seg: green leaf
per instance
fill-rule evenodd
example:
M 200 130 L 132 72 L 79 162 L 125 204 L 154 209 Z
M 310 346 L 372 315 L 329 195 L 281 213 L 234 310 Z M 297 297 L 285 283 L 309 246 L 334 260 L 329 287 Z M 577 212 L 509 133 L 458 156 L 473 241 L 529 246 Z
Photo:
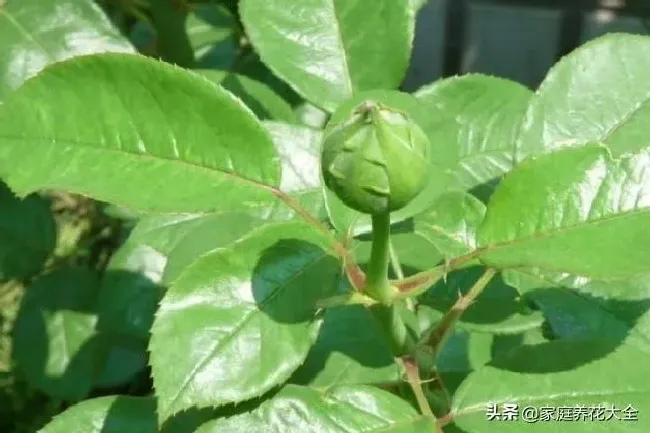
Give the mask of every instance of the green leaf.
M 226 212 L 201 218 L 202 223 L 193 230 L 187 233 L 169 252 L 167 264 L 164 271 L 163 281 L 167 284 L 172 283 L 188 267 L 201 256 L 209 252 L 228 247 L 244 238 L 256 228 L 265 223 L 262 219 L 240 212 Z
M 252 110 L 260 120 L 277 120 L 292 123 L 296 120 L 291 106 L 265 84 L 247 77 L 230 72 L 214 70 L 196 70 L 195 72 L 200 74 L 209 80 L 221 86 L 241 99 L 244 104 Z
M 532 93 L 522 85 L 508 80 L 489 76 L 472 74 L 440 80 L 418 90 L 415 95 L 420 102 L 421 108 L 426 115 L 420 125 L 429 137 L 433 147 L 432 157 L 443 172 L 437 176 L 448 175 L 451 185 L 464 191 L 480 187 L 484 190 L 481 195 L 488 195 L 492 188 L 491 183 L 513 167 L 516 138 Z
M 190 407 L 215 407 L 256 397 L 285 381 L 304 360 L 316 337 L 320 324 L 315 315 L 315 302 L 332 294 L 339 277 L 339 263 L 322 249 L 326 243 L 318 232 L 303 223 L 280 223 L 263 226 L 235 245 L 204 255 L 177 278 L 164 297 L 155 319 L 150 346 L 152 371 L 159 404 L 159 415 L 161 420 Z
M 203 425 L 196 433 L 247 433 L 251 432 L 266 433 L 337 433 L 345 431 L 351 433 L 419 433 L 427 431 L 434 431 L 435 424 L 433 420 L 419 417 L 413 408 L 405 401 L 385 391 L 366 386 L 343 386 L 334 388 L 322 393 L 306 387 L 287 385 L 274 398 L 264 403 L 257 409 L 251 412 L 226 419 L 214 420 Z
M 290 0 L 244 0 L 239 7 L 247 35 L 265 63 L 280 77 L 289 83 L 300 94 L 313 103 L 331 112 L 343 101 L 359 91 L 384 88 L 391 89 L 397 88 L 402 80 L 409 62 L 414 29 L 414 13 L 408 0 L 394 0 L 377 2 L 373 0 L 312 0 L 297 2 Z
M 87 400 L 69 408 L 57 416 L 47 425 L 38 433 L 153 433 L 158 432 L 155 415 L 156 404 L 154 399 L 147 397 L 113 396 L 108 396 Z
M 614 160 L 603 145 L 592 144 L 582 147 L 562 149 L 521 164 L 503 180 L 490 200 L 485 220 L 479 229 L 479 258 L 489 266 L 502 268 L 521 267 L 537 267 L 545 270 L 570 273 L 595 278 L 624 278 L 650 269 L 650 252 L 644 246 L 650 244 L 650 232 L 646 229 L 649 222 L 650 195 L 647 190 L 650 183 L 650 154 L 642 152 Z
M 28 288 L 15 324 L 13 338 L 14 355 L 18 368 L 23 371 L 31 385 L 54 397 L 72 401 L 84 398 L 90 390 L 102 368 L 104 360 L 105 347 L 95 330 L 97 319 L 96 309 L 98 282 L 97 276 L 89 270 L 81 268 L 62 268 L 39 279 Z
M 328 388 L 333 386 L 349 384 L 377 384 L 400 381 L 401 373 L 379 328 L 368 310 L 359 306 L 329 308 L 325 315 L 321 331 L 304 364 L 294 374 L 292 382 L 318 388 Z
M 452 412 L 456 425 L 469 433 L 490 431 L 497 425 L 500 432 L 520 432 L 524 430 L 550 432 L 610 432 L 614 431 L 637 432 L 646 432 L 650 426 L 650 419 L 642 415 L 642 410 L 650 406 L 650 387 L 646 381 L 643 366 L 648 354 L 631 347 L 626 347 L 611 353 L 611 343 L 606 341 L 564 341 L 560 340 L 533 346 L 526 346 L 514 351 L 471 374 L 454 395 Z M 535 408 L 548 407 L 557 414 L 559 407 L 594 407 L 599 405 L 616 408 L 620 411 L 631 405 L 639 411 L 638 421 L 619 421 L 615 419 L 608 421 L 576 421 L 572 422 L 542 421 L 532 424 L 521 421 L 521 415 L 517 421 L 489 421 L 486 415 L 487 406 L 490 402 L 498 404 L 500 410 L 504 403 L 518 404 L 520 412 L 528 405 Z
M 621 344 L 632 345 L 650 354 L 650 281 L 647 273 L 623 281 L 588 281 L 576 286 L 520 270 L 511 270 L 507 276 L 511 280 L 514 274 L 519 274 L 516 282 L 519 289 L 526 291 L 527 296 L 542 310 L 555 337 L 565 339 L 585 339 L 604 338 L 621 341 Z
M 475 303 L 469 306 L 457 322 L 459 328 L 469 331 L 502 334 L 511 334 L 525 331 L 540 326 L 544 319 L 541 313 L 537 311 L 531 311 L 527 306 L 528 300 L 520 296 L 516 289 L 506 284 L 500 276 L 491 280 Z M 420 298 L 420 305 L 426 307 L 418 314 L 426 314 L 430 322 L 434 323 L 442 319 L 443 315 L 450 310 L 458 299 L 460 293 L 466 294 L 472 286 L 485 271 L 483 266 L 475 266 L 465 269 L 455 271 L 449 274 L 444 281 L 440 281 L 435 285 Z
M 601 141 L 608 145 L 615 157 L 647 147 L 648 135 L 646 126 L 650 118 L 650 83 L 647 79 L 647 72 L 650 68 L 650 37 L 627 34 L 610 34 L 585 44 L 563 59 L 553 67 L 531 101 L 521 133 L 517 142 L 518 160 L 554 148 L 591 141 Z
M 75 56 L 103 52 L 133 52 L 132 46 L 120 34 L 94 2 L 83 0 L 10 0 L 0 3 L 0 81 L 0 102 L 12 91 L 21 86 L 25 80 L 35 75 L 48 65 Z
M 279 164 L 269 136 L 250 111 L 230 94 L 197 75 L 157 61 L 134 55 L 105 54 L 74 59 L 53 66 L 13 94 L 0 109 L 0 175 L 21 195 L 43 188 L 58 188 L 143 211 L 178 212 L 210 211 L 215 209 L 249 208 L 274 199 L 270 192 L 280 181 Z M 166 179 L 162 186 L 156 179 Z
M 56 227 L 48 202 L 39 196 L 33 195 L 21 200 L 15 198 L 11 191 L 0 181 L 0 281 L 29 277 L 37 273 L 55 248 L 56 240 Z
M 234 30 L 237 21 L 226 8 L 220 5 L 212 4 L 197 4 L 192 7 L 185 24 L 186 31 L 197 62 L 197 66 L 203 68 L 230 69 L 238 53 L 238 43 Z
M 305 127 L 277 122 L 266 121 L 264 125 L 271 136 L 280 160 L 282 172 L 282 178 L 279 189 L 290 196 L 299 203 L 302 207 L 313 215 L 323 220 L 326 218 L 325 201 L 323 193 L 323 186 L 320 174 L 320 148 L 322 135 L 321 131 Z M 282 214 L 286 212 L 287 206 L 283 206 L 274 213 L 274 218 L 280 218 Z
M 443 252 L 445 258 L 449 259 L 470 253 L 476 249 L 477 245 L 476 235 L 479 225 L 483 221 L 486 209 L 484 204 L 470 194 L 459 192 L 452 192 L 441 195 L 437 200 L 434 205 L 425 212 L 416 216 L 414 220 L 416 232 L 434 244 L 439 251 Z
M 304 101 L 287 83 L 275 75 L 259 58 L 256 52 L 250 46 L 241 52 L 236 61 L 229 70 L 240 75 L 244 75 L 257 81 L 264 83 L 272 89 L 292 106 L 298 105 Z
M 148 338 L 154 315 L 164 290 L 160 285 L 164 268 L 167 262 L 167 256 L 144 243 L 130 239 L 116 251 L 110 261 L 101 283 L 99 295 L 99 317 L 98 328 L 105 332 L 117 335 L 131 336 L 145 340 Z
M 174 0 L 156 0 L 151 2 L 149 8 L 151 16 L 151 21 L 155 30 L 156 34 L 157 53 L 166 61 L 187 68 L 193 67 L 195 62 L 194 53 L 185 29 L 186 16 L 185 3 Z
M 207 409 L 192 409 L 182 412 L 166 421 L 158 433 L 196 433 L 196 430 L 203 424 L 215 418 L 219 417 L 220 414 L 214 409 L 209 408 Z M 241 405 L 236 409 L 241 411 Z
M 436 368 L 440 373 L 461 375 L 464 377 L 467 373 L 478 369 L 487 363 L 492 359 L 492 345 L 495 338 L 493 334 L 478 332 L 472 332 L 460 328 L 454 330 L 452 334 L 442 348 L 436 359 Z
M 294 108 L 294 112 L 300 124 L 311 127 L 311 128 L 322 129 L 326 124 L 329 117 L 329 113 L 308 102 L 304 101 Z
M 103 371 L 97 379 L 96 386 L 102 388 L 112 388 L 128 384 L 134 377 L 146 367 L 147 363 L 146 343 L 136 339 L 120 337 L 111 339 Z
M 312 129 L 278 122 L 265 122 L 265 126 L 271 134 L 275 148 L 279 155 L 282 173 L 282 178 L 279 189 L 296 201 L 308 212 L 314 215 L 324 214 L 323 194 L 319 172 L 319 158 L 320 132 Z M 267 222 L 294 219 L 298 216 L 281 202 L 270 203 L 263 213 L 263 218 L 242 212 L 226 212 L 218 214 L 207 214 L 198 218 L 196 227 L 184 234 L 173 247 L 168 250 L 168 261 L 164 274 L 164 282 L 168 283 L 174 280 L 184 268 L 204 253 L 227 246 L 236 241 L 253 229 Z

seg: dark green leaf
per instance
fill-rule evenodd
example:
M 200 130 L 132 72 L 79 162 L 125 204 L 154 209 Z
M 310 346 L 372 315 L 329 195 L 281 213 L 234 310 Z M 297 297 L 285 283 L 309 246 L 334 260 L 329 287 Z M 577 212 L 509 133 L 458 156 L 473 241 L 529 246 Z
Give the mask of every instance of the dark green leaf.
M 456 329 L 442 348 L 436 360 L 436 369 L 442 373 L 449 373 L 466 375 L 469 372 L 476 370 L 489 362 L 492 358 L 492 345 L 495 337 L 493 334 L 467 331 L 468 330 Z
M 153 433 L 158 432 L 155 415 L 156 405 L 154 399 L 147 397 L 113 396 L 107 396 L 84 401 L 68 409 L 56 417 L 39 432 L 44 433 Z
M 196 72 L 202 75 L 214 83 L 218 84 L 238 97 L 262 120 L 277 120 L 291 123 L 295 122 L 295 116 L 290 105 L 265 84 L 252 79 L 245 76 L 225 71 L 211 70 L 196 70 Z
M 102 280 L 99 297 L 99 319 L 98 326 L 102 331 L 117 335 L 133 336 L 144 340 L 148 339 L 153 317 L 163 293 L 163 289 L 160 285 L 167 259 L 166 255 L 149 246 L 145 242 L 152 239 L 132 237 L 113 255 Z
M 353 384 L 376 384 L 399 381 L 401 377 L 400 371 L 395 363 L 389 347 L 381 336 L 381 331 L 368 310 L 359 306 L 331 308 L 326 313 L 321 331 L 305 362 L 293 377 L 292 382 L 318 388 L 327 388 L 338 385 Z
M 235 19 L 225 7 L 215 4 L 195 4 L 187 17 L 185 27 L 199 67 L 206 68 L 226 69 L 230 68 L 238 52 L 238 43 L 234 30 L 236 23 Z
M 40 278 L 28 288 L 15 324 L 13 336 L 14 355 L 17 365 L 25 374 L 31 385 L 55 397 L 68 400 L 77 400 L 85 397 L 90 390 L 103 366 L 105 351 L 104 343 L 95 330 L 97 319 L 96 308 L 98 284 L 98 278 L 93 272 L 80 268 L 63 268 Z
M 11 279 L 28 277 L 37 273 L 54 249 L 56 241 L 56 227 L 48 202 L 40 197 L 33 195 L 21 200 L 15 198 L 5 185 L 0 182 L 0 281 Z
M 619 341 L 623 344 L 632 345 L 650 354 L 650 281 L 647 273 L 622 281 L 587 281 L 577 285 L 521 271 L 511 270 L 506 276 L 511 280 L 516 277 L 517 288 L 526 291 L 527 295 L 543 312 L 555 337 L 566 339 L 584 339 L 605 338 Z
M 475 303 L 469 306 L 457 323 L 458 328 L 470 331 L 483 332 L 499 334 L 509 334 L 522 332 L 540 326 L 543 321 L 543 315 L 537 311 L 530 311 L 527 305 L 527 300 L 521 297 L 516 289 L 506 284 L 499 276 L 491 280 Z M 485 270 L 481 265 L 456 271 L 449 274 L 444 281 L 440 281 L 435 285 L 420 298 L 421 303 L 425 308 L 419 315 L 426 314 L 428 321 L 434 323 L 440 320 L 447 311 L 451 309 L 458 299 L 459 293 L 466 294 Z
M 150 3 L 151 20 L 156 32 L 157 53 L 166 61 L 187 68 L 193 67 L 195 62 L 194 53 L 187 34 L 185 30 L 186 14 L 185 3 L 174 0 L 155 0 Z
M 224 248 L 203 256 L 177 278 L 163 299 L 154 323 L 150 345 L 151 361 L 161 421 L 186 408 L 219 406 L 252 398 L 285 381 L 304 360 L 316 337 L 320 324 L 315 315 L 315 302 L 331 294 L 339 277 L 339 264 L 322 249 L 327 244 L 319 234 L 306 225 L 297 223 L 281 223 L 263 226 L 230 248 Z
M 110 343 L 103 371 L 96 382 L 96 386 L 102 388 L 111 388 L 127 384 L 141 371 L 146 367 L 147 362 L 146 343 L 136 339 L 119 337 L 110 339 Z
M 243 0 L 240 6 L 241 15 L 248 36 L 264 62 L 279 76 L 289 83 L 299 93 L 311 102 L 330 111 L 358 91 L 382 88 L 393 89 L 399 87 L 409 62 L 414 29 L 414 14 L 408 0 L 313 0 L 297 2 L 290 0 Z

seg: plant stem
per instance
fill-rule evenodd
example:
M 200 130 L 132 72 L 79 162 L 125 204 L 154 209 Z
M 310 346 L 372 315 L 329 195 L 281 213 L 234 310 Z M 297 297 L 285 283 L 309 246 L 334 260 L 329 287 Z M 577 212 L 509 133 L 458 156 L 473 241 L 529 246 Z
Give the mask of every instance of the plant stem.
M 464 312 L 482 292 L 487 285 L 497 272 L 495 269 L 488 268 L 472 287 L 466 295 L 461 295 L 454 305 L 443 317 L 433 330 L 427 333 L 429 337 L 425 337 L 425 344 L 432 348 L 433 356 L 436 357 L 448 338 L 451 334 L 456 322 Z
M 413 357 L 402 357 L 400 362 L 405 371 L 407 380 L 415 396 L 420 410 L 423 415 L 433 417 L 434 415 L 422 387 L 420 378 L 419 369 L 417 363 Z
M 388 303 L 396 289 L 391 286 L 388 279 L 388 273 L 390 249 L 390 215 L 388 211 L 384 213 L 376 214 L 371 215 L 372 225 L 372 241 L 370 262 L 367 270 L 366 279 L 366 290 L 368 295 L 382 302 Z
M 390 345 L 394 357 L 400 357 L 412 353 L 416 347 L 416 341 L 410 334 L 407 327 L 398 310 L 397 305 L 388 305 L 379 303 L 368 308 L 381 329 L 383 334 L 387 339 Z

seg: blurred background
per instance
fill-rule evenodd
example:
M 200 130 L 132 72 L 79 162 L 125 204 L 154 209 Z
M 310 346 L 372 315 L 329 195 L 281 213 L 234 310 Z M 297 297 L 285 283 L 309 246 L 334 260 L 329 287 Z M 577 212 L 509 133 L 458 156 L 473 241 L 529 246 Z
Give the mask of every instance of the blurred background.
M 404 85 L 405 89 L 412 90 L 437 78 L 459 73 L 478 72 L 505 77 L 534 88 L 541 82 L 550 67 L 561 57 L 587 41 L 610 32 L 620 32 L 646 34 L 650 31 L 650 2 L 643 0 L 425 0 L 418 16 L 412 65 Z

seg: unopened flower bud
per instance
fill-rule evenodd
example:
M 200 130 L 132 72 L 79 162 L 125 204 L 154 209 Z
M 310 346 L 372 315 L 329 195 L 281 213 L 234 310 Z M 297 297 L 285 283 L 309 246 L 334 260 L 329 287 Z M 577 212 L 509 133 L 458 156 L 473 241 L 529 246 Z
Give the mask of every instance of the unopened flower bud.
M 355 108 L 348 120 L 330 130 L 324 138 L 322 154 L 322 170 L 325 183 L 348 207 L 367 214 L 377 214 L 394 211 L 404 207 L 426 186 L 428 166 L 427 161 L 429 146 L 428 138 L 418 125 L 402 112 L 391 109 L 379 103 L 367 101 Z

